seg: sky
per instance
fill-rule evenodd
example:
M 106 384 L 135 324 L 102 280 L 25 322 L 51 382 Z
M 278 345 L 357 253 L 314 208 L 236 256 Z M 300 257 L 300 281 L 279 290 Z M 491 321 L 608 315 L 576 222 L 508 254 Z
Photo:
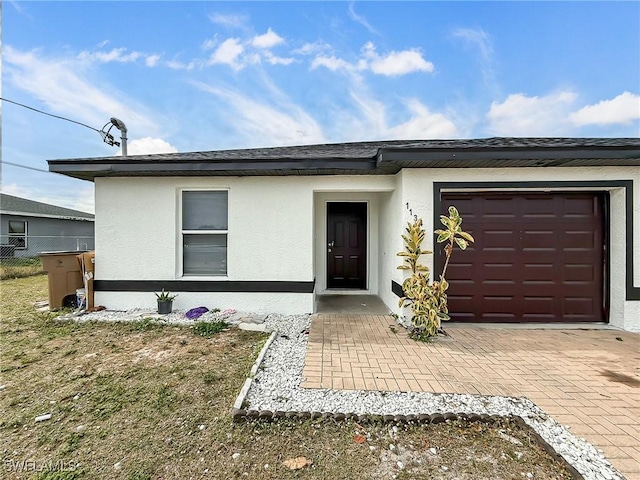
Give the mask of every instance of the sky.
M 2 3 L 2 97 L 87 125 L 83 127 L 2 101 L 2 192 L 93 213 L 93 183 L 46 172 L 48 159 L 120 155 L 119 148 L 105 144 L 98 132 L 113 116 L 127 124 L 129 155 L 377 140 L 506 137 L 640 137 L 640 2 L 511 2 L 455 1 L 295 2 L 47 1 L 43 2 L 6 0 Z

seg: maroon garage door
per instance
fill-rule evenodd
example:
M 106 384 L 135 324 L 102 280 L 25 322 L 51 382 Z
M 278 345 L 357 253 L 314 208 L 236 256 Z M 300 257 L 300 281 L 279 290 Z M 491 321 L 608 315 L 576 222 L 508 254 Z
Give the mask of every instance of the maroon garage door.
M 603 299 L 605 254 L 604 249 L 604 198 L 602 194 L 586 192 L 516 193 L 447 193 L 442 195 L 442 214 L 453 204 L 461 212 L 464 229 L 473 235 L 477 242 L 465 252 L 456 248 L 447 272 L 449 283 L 449 307 L 453 321 L 486 322 L 581 322 L 606 321 Z

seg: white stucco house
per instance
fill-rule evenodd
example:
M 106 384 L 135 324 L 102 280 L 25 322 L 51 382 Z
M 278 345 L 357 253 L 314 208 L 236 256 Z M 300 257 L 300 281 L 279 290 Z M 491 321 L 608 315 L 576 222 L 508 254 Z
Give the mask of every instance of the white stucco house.
M 401 233 L 414 214 L 423 218 L 428 233 L 439 227 L 438 217 L 452 204 L 460 210 L 466 229 L 477 239 L 472 248 L 455 254 L 447 276 L 450 282 L 449 301 L 453 320 L 476 322 L 604 322 L 628 330 L 640 331 L 640 138 L 491 138 L 470 140 L 388 141 L 78 159 L 49 160 L 50 171 L 95 182 L 96 303 L 117 309 L 153 305 L 153 292 L 164 288 L 178 293 L 177 309 L 202 305 L 251 311 L 289 313 L 314 312 L 316 296 L 331 293 L 366 293 L 379 296 L 392 312 L 400 313 L 397 304 L 403 278 L 396 253 L 403 249 Z M 429 248 L 436 251 L 430 261 L 438 272 L 443 255 L 428 235 Z

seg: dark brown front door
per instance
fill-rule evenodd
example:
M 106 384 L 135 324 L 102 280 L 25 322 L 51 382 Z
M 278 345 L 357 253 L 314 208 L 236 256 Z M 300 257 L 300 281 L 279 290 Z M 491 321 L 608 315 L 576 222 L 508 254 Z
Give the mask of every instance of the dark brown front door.
M 604 302 L 604 194 L 587 192 L 476 193 L 445 193 L 442 198 L 442 214 L 453 204 L 459 210 L 463 219 L 463 228 L 474 236 L 475 244 L 466 251 L 455 250 L 447 271 L 449 306 L 452 320 L 478 322 L 583 322 L 606 321 Z
M 366 238 L 367 204 L 362 202 L 329 202 L 327 206 L 327 288 L 343 288 L 366 289 Z

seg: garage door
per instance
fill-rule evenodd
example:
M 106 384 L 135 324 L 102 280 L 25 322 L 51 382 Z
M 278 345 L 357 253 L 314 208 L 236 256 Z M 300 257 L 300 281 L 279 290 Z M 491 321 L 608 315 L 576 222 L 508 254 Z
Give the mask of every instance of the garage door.
M 461 212 L 464 229 L 473 235 L 477 242 L 466 251 L 455 250 L 447 271 L 447 278 L 450 282 L 449 307 L 453 321 L 479 322 L 598 322 L 606 320 L 603 298 L 605 257 L 604 250 L 604 194 L 586 192 L 516 193 L 447 193 L 442 195 L 442 214 L 453 204 Z

